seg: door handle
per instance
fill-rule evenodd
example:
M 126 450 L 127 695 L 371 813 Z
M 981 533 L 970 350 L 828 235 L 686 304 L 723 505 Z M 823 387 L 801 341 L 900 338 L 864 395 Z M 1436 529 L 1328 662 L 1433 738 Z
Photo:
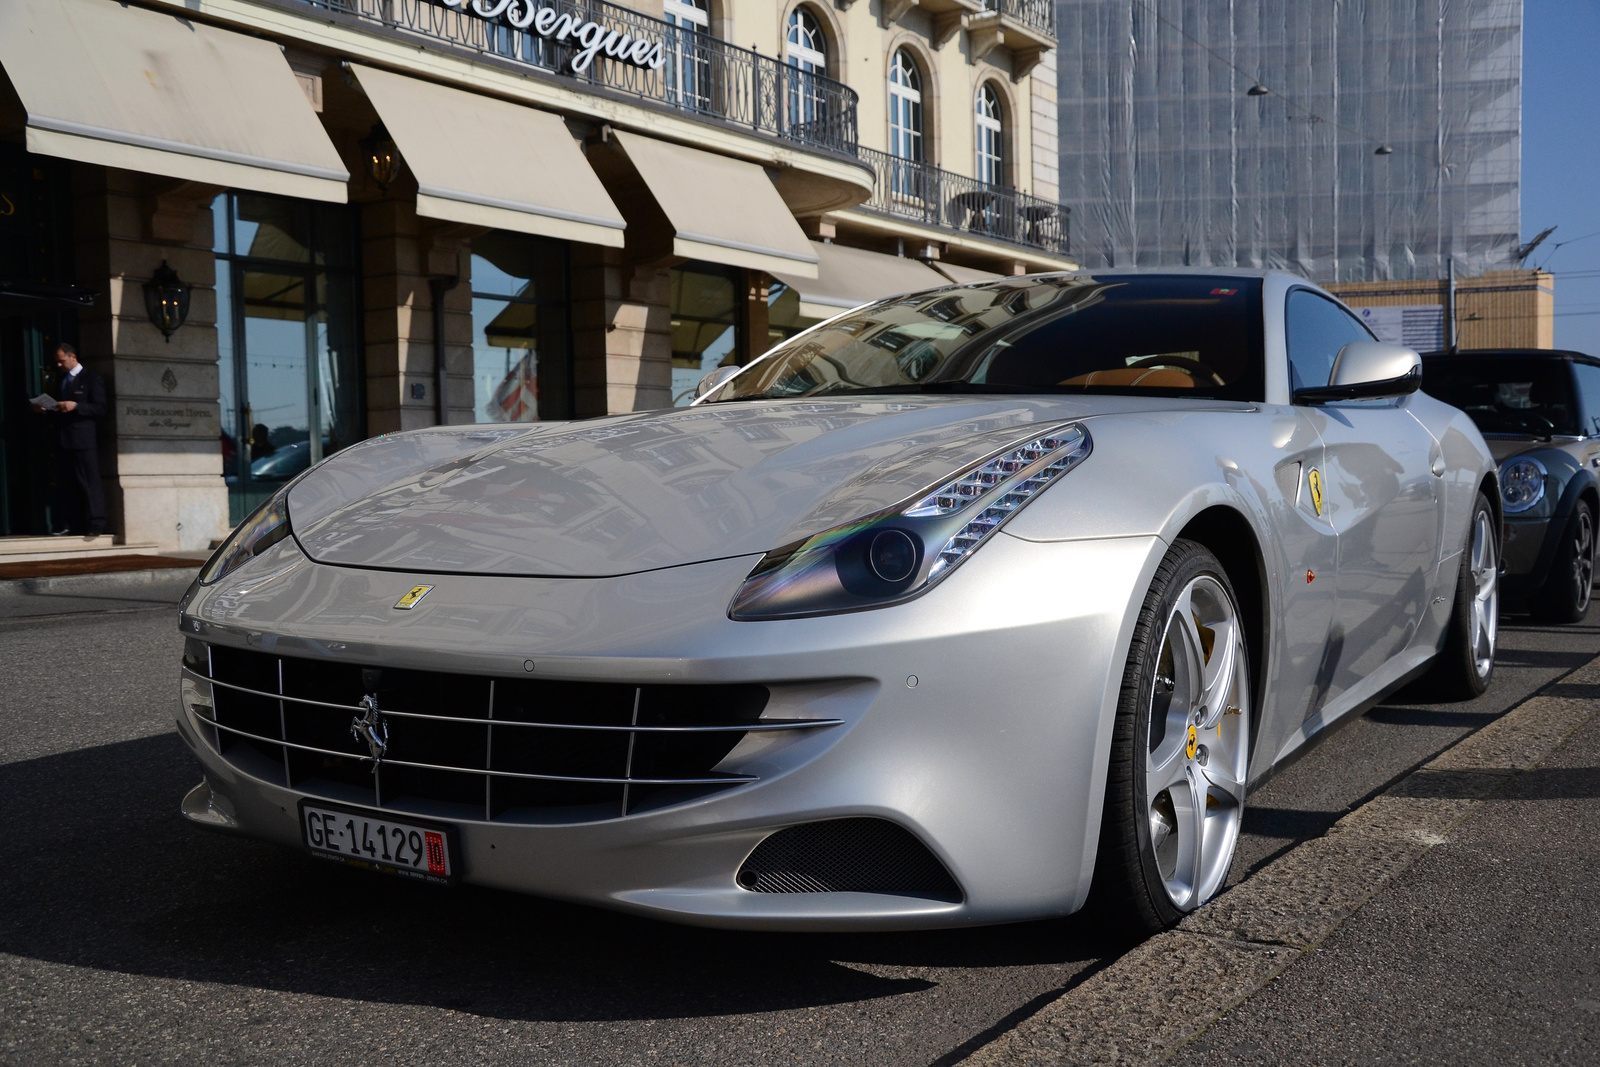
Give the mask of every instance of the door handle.
M 1446 463 L 1441 453 L 1435 455 L 1432 460 L 1431 467 L 1431 471 L 1433 475 L 1442 477 L 1446 471 Z

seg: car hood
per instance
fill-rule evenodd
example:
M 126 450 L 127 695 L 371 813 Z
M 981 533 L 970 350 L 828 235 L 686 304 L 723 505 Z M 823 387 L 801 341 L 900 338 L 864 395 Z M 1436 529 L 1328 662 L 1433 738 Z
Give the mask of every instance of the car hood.
M 292 489 L 288 501 L 297 539 L 309 557 L 326 564 L 435 573 L 469 573 L 514 576 L 602 577 L 763 552 L 893 504 L 939 482 L 972 461 L 1066 421 L 1111 413 L 1240 406 L 1216 402 L 1127 397 L 936 398 L 898 397 L 740 402 L 523 428 L 483 427 L 395 435 L 358 446 L 313 471 Z

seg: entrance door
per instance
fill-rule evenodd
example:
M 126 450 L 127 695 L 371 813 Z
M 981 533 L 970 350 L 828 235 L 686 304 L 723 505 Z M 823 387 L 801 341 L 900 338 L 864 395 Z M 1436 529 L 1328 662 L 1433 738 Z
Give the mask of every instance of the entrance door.
M 31 155 L 16 145 L 0 143 L 0 537 L 49 534 L 54 452 L 49 437 L 50 422 L 30 410 L 27 401 L 49 388 L 54 369 L 51 357 L 59 342 L 78 342 L 77 313 L 72 297 L 72 225 L 69 172 L 61 161 Z
M 217 279 L 219 315 L 232 328 L 219 328 L 220 384 L 225 475 L 230 489 L 230 518 L 235 524 L 299 473 L 363 436 L 353 274 L 354 233 L 347 210 L 252 194 L 224 194 L 212 208 L 219 218 Z
M 60 338 L 60 334 L 39 321 L 40 315 L 6 313 L 0 309 L 0 536 L 36 535 L 49 533 L 48 488 L 52 483 L 52 451 L 46 438 L 46 419 L 33 414 L 26 401 L 48 388 L 43 349 Z

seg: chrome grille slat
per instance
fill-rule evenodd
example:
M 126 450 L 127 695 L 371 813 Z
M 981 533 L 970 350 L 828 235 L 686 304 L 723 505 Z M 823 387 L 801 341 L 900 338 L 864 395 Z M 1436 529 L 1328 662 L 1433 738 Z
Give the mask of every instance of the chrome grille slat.
M 545 811 L 564 810 L 561 820 L 626 817 L 640 810 L 684 802 L 713 790 L 757 782 L 759 776 L 722 772 L 718 767 L 748 733 L 807 731 L 844 724 L 842 719 L 761 718 L 770 696 L 766 687 L 752 683 L 627 684 L 458 674 L 397 667 L 383 668 L 208 644 L 185 651 L 184 675 L 213 687 L 209 709 L 193 704 L 191 713 L 216 752 L 242 771 L 313 794 L 350 798 L 352 788 L 376 806 L 412 809 L 417 802 L 468 805 L 466 819 L 540 821 Z M 387 725 L 387 749 L 350 738 L 350 722 L 367 714 L 374 703 Z M 281 769 L 264 773 L 263 756 Z M 459 706 L 467 715 L 437 714 Z
M 460 774 L 480 774 L 489 776 L 532 780 L 613 785 L 721 785 L 749 783 L 760 779 L 746 775 L 732 775 L 698 778 L 639 778 L 566 776 L 448 766 L 385 758 L 382 764 L 415 769 Z M 216 729 L 248 739 L 305 752 L 368 763 L 372 762 L 374 757 L 305 745 L 256 734 L 210 720 L 204 720 Z
M 528 722 L 513 720 L 435 715 L 379 708 L 385 717 L 405 718 L 471 725 L 524 727 L 539 729 L 595 731 L 623 733 L 696 733 L 756 732 L 838 726 L 844 722 L 838 719 L 760 719 L 742 723 L 671 726 L 615 725 L 547 722 Z M 181 669 L 197 678 L 241 693 L 360 714 L 365 710 L 361 706 L 338 704 L 265 692 L 207 678 L 186 668 Z

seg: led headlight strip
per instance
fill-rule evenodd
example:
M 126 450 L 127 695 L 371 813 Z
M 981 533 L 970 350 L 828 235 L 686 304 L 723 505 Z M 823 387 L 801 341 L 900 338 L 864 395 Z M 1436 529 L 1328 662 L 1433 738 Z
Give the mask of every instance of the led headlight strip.
M 730 605 L 729 616 L 739 621 L 830 614 L 884 606 L 923 593 L 969 556 L 1024 505 L 1090 454 L 1093 440 L 1081 423 L 1060 426 L 978 461 L 940 485 L 893 506 L 767 553 L 752 571 Z
M 976 516 L 942 546 L 930 570 L 930 578 L 941 574 L 973 551 L 1013 513 L 1056 478 L 1078 464 L 1087 455 L 1091 445 L 1087 432 L 1076 424 L 1049 436 L 1041 437 L 994 458 L 927 495 L 904 514 L 911 517 L 945 515 L 960 511 L 982 499 L 994 495 L 1006 480 L 1049 457 L 1049 462 L 1008 486 Z

